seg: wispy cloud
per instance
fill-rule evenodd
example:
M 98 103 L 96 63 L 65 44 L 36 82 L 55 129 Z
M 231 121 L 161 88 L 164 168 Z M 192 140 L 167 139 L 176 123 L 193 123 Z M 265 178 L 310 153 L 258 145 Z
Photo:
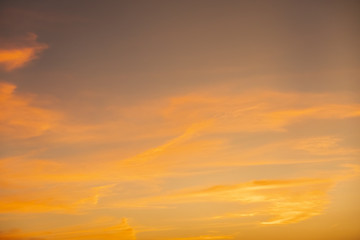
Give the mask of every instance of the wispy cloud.
M 241 204 L 260 203 L 265 203 L 266 205 L 246 214 L 234 213 L 215 217 L 212 219 L 222 219 L 227 218 L 256 216 L 260 215 L 267 216 L 271 216 L 270 220 L 260 222 L 263 224 L 283 224 L 299 222 L 322 213 L 326 207 L 328 201 L 328 192 L 335 183 L 329 179 L 290 179 L 288 180 L 260 180 L 244 183 L 232 185 L 220 185 L 198 190 L 185 190 L 180 193 L 176 193 L 172 195 L 166 196 L 153 201 L 164 201 L 173 204 L 184 202 L 237 202 Z
M 221 240 L 230 239 L 234 239 L 234 237 L 230 235 L 224 235 L 220 236 L 212 235 L 203 235 L 201 236 L 192 237 L 176 238 L 171 238 L 171 240 Z
M 3 41 L 2 48 L 0 48 L 0 66 L 2 66 L 5 71 L 12 71 L 18 68 L 22 67 L 29 62 L 37 58 L 42 51 L 48 48 L 48 44 L 40 43 L 37 40 L 37 35 L 33 33 L 29 33 L 26 37 L 19 39 L 2 39 L 1 42 Z
M 228 94 L 208 91 L 175 97 L 158 99 L 157 104 L 142 102 L 129 107 L 108 106 L 107 116 L 100 116 L 96 122 L 85 120 L 73 121 L 77 117 L 63 109 L 38 104 L 38 96 L 18 92 L 14 84 L 2 83 L 0 87 L 2 114 L 0 132 L 7 145 L 16 148 L 26 145 L 31 150 L 0 158 L 0 185 L 2 189 L 0 204 L 0 212 L 8 214 L 32 214 L 37 213 L 84 214 L 91 212 L 112 210 L 153 211 L 160 209 L 167 211 L 189 205 L 191 210 L 202 204 L 214 204 L 243 206 L 246 210 L 228 209 L 199 216 L 194 214 L 188 217 L 188 221 L 224 221 L 225 226 L 229 220 L 251 219 L 251 223 L 265 225 L 297 223 L 324 213 L 330 200 L 329 192 L 336 183 L 355 175 L 356 165 L 353 160 L 359 152 L 354 145 L 349 145 L 342 134 L 333 133 L 305 136 L 291 133 L 293 124 L 300 125 L 315 119 L 321 122 L 355 120 L 359 114 L 359 106 L 353 99 L 341 94 L 307 94 L 299 92 L 288 93 L 273 91 L 251 91 L 235 93 L 228 89 Z M 236 175 L 230 172 L 236 166 L 256 166 L 260 168 L 270 164 L 314 163 L 318 161 L 331 161 L 336 158 L 338 162 L 314 178 L 320 170 L 309 172 L 300 167 L 293 179 L 275 166 L 269 166 L 268 180 L 254 180 L 262 177 L 249 176 L 242 178 L 243 172 Z M 55 234 L 28 235 L 48 239 L 105 239 L 101 231 L 74 231 L 72 236 L 67 229 Z M 222 234 L 195 234 L 183 239 L 231 239 L 232 235 Z M 134 239 L 132 235 L 118 235 L 111 230 L 106 239 Z M 221 170 L 225 174 L 233 175 L 224 181 L 211 177 Z M 174 227 L 154 218 L 154 228 Z M 8 239 L 27 239 L 27 235 L 12 232 Z M 350 164 L 352 172 L 335 169 L 342 164 Z M 189 187 L 198 183 L 201 187 L 194 189 Z
M 0 134 L 2 137 L 13 138 L 24 138 L 38 136 L 50 129 L 54 128 L 61 116 L 58 112 L 40 107 L 34 105 L 35 100 L 33 95 L 23 95 L 16 92 L 16 86 L 10 83 L 0 82 L 0 106 L 1 110 L 0 121 Z
M 69 227 L 60 229 L 54 229 L 45 231 L 33 232 L 27 232 L 19 230 L 15 230 L 3 232 L 0 232 L 0 240 L 40 240 L 51 239 L 58 240 L 62 239 L 75 240 L 95 240 L 102 239 L 113 240 L 117 239 L 128 240 L 136 240 L 135 230 L 129 225 L 127 219 L 123 218 L 120 223 L 113 225 L 106 225 L 101 227 L 97 226 L 92 226 L 90 225 Z
M 328 155 L 332 156 L 339 155 L 348 155 L 355 154 L 360 152 L 360 149 L 346 147 L 342 147 L 340 143 L 341 143 L 342 139 L 338 137 L 330 136 L 320 136 L 322 137 L 317 137 L 301 139 L 297 140 L 293 147 L 295 149 L 307 152 L 311 154 L 318 155 Z

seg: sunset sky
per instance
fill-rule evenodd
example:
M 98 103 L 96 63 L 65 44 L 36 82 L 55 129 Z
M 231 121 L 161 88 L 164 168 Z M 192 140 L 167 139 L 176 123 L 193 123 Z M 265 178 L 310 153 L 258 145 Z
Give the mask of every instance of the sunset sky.
M 99 1 L 91 0 L 2 0 L 0 4 L 0 240 L 320 240 L 360 240 L 360 44 L 360 1 L 342 0 L 293 0 L 234 1 L 230 0 Z

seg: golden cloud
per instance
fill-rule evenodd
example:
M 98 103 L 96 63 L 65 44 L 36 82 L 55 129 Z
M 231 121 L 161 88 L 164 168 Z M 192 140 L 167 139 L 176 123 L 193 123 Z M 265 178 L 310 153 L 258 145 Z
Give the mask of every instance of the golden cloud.
M 327 162 L 331 156 L 352 156 L 357 150 L 346 146 L 342 136 L 332 135 L 308 137 L 298 139 L 293 137 L 260 142 L 249 146 L 235 140 L 242 133 L 249 135 L 260 133 L 272 134 L 291 130 L 290 124 L 316 119 L 323 121 L 330 119 L 340 121 L 345 118 L 353 118 L 359 115 L 359 105 L 339 94 L 320 95 L 315 94 L 268 92 L 252 92 L 224 95 L 212 93 L 161 100 L 157 106 L 146 103 L 133 106 L 126 109 L 118 108 L 109 116 L 94 123 L 86 121 L 74 124 L 69 115 L 38 106 L 35 97 L 18 93 L 14 85 L 4 82 L 0 87 L 0 103 L 4 110 L 1 120 L 0 134 L 8 138 L 15 147 L 20 138 L 27 138 L 46 134 L 46 146 L 50 149 L 29 152 L 21 156 L 0 160 L 2 196 L 0 203 L 0 211 L 7 214 L 53 213 L 72 214 L 123 208 L 149 207 L 166 209 L 188 203 L 194 205 L 202 203 L 245 206 L 245 212 L 213 212 L 215 217 L 190 215 L 189 220 L 208 217 L 212 221 L 224 220 L 224 226 L 228 218 L 252 218 L 264 225 L 296 223 L 324 213 L 329 201 L 329 191 L 336 182 L 340 181 L 336 174 L 319 179 L 310 178 L 307 172 L 300 172 L 297 179 L 265 180 L 219 185 L 207 175 L 208 181 L 202 189 L 178 191 L 184 183 L 192 184 L 189 179 L 201 179 L 201 172 L 222 168 L 225 174 L 234 165 L 257 165 L 273 163 L 292 163 L 290 158 L 300 152 L 304 158 L 293 161 L 297 163 L 315 161 L 306 154 L 317 157 L 325 157 Z M 11 239 L 25 239 L 35 237 L 54 239 L 135 239 L 132 230 L 121 231 L 121 235 L 110 227 L 98 231 L 82 230 L 60 230 L 56 233 L 24 235 L 12 233 L 5 236 Z M 196 234 L 184 239 L 232 239 L 230 235 L 222 234 L 206 235 Z M 272 167 L 273 175 L 281 177 L 282 171 Z M 45 139 L 38 138 L 38 148 Z M 155 221 L 154 226 L 161 228 L 161 223 Z M 247 181 L 236 179 L 234 175 L 234 182 Z M 166 194 L 172 190 L 175 194 Z
M 100 227 L 98 226 L 85 226 L 69 227 L 60 229 L 56 229 L 39 232 L 26 232 L 18 230 L 7 231 L 5 232 L 0 232 L 0 240 L 40 240 L 44 239 L 61 240 L 65 239 L 70 240 L 97 240 L 101 239 L 112 240 L 136 240 L 135 231 L 128 223 L 127 219 L 123 218 L 119 224 Z
M 332 156 L 341 155 L 353 155 L 360 152 L 360 149 L 345 147 L 341 146 L 342 139 L 338 137 L 330 136 L 319 136 L 321 137 L 306 138 L 297 140 L 293 145 L 293 149 L 304 151 L 314 155 L 328 155 Z
M 234 239 L 234 237 L 230 235 L 214 236 L 216 235 L 204 235 L 200 236 L 192 237 L 176 238 L 171 238 L 171 240 L 221 240 L 230 239 Z
M 239 204 L 260 203 L 266 204 L 266 206 L 256 210 L 252 213 L 240 214 L 233 213 L 214 217 L 211 219 L 221 219 L 225 218 L 257 216 L 257 215 L 272 216 L 270 220 L 260 222 L 263 224 L 280 224 L 295 223 L 309 218 L 313 216 L 320 215 L 325 209 L 328 202 L 328 192 L 334 184 L 332 180 L 328 179 L 291 179 L 287 180 L 260 180 L 233 185 L 219 185 L 199 190 L 191 191 L 187 190 L 157 199 L 153 201 L 164 201 L 168 203 L 177 204 L 183 202 L 238 202 Z

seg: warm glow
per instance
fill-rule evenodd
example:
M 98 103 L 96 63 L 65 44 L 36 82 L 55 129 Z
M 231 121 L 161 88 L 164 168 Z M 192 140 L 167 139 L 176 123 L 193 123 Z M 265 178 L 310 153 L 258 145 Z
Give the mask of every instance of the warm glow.
M 359 133 L 360 107 L 358 77 L 359 62 L 356 53 L 359 37 L 356 20 L 356 2 L 283 2 L 275 4 L 268 1 L 257 3 L 251 1 L 137 2 L 113 1 L 78 3 L 66 1 L 30 4 L 22 1 L 5 1 L 0 7 L 4 35 L 1 39 L 0 54 L 1 79 L 0 86 L 0 240 L 261 240 L 265 239 L 324 240 L 359 239 L 360 162 Z
M 2 65 L 6 71 L 11 71 L 15 69 L 20 68 L 30 61 L 36 58 L 38 53 L 42 52 L 43 50 L 47 48 L 47 44 L 41 44 L 36 41 L 38 35 L 32 34 L 28 34 L 27 38 L 21 39 L 20 45 L 12 43 L 8 45 L 5 49 L 0 46 L 0 66 Z

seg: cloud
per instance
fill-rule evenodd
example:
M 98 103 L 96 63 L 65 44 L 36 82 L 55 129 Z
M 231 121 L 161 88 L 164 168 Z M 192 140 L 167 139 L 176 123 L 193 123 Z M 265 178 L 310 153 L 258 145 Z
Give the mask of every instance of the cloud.
M 0 232 L 0 240 L 42 240 L 44 239 L 61 240 L 65 239 L 70 240 L 97 240 L 101 239 L 112 240 L 136 240 L 135 231 L 128 223 L 128 219 L 124 218 L 120 222 L 114 225 L 107 225 L 102 227 L 89 225 L 81 226 L 70 227 L 58 229 L 53 229 L 44 231 L 34 232 L 26 232 L 18 230 L 14 230 L 5 232 Z
M 260 222 L 263 224 L 284 224 L 300 222 L 314 216 L 319 215 L 324 211 L 328 203 L 328 192 L 333 185 L 333 181 L 329 179 L 290 179 L 288 180 L 260 180 L 244 183 L 232 185 L 218 185 L 203 189 L 197 190 L 186 190 L 158 199 L 159 202 L 164 201 L 168 203 L 195 202 L 237 202 L 241 204 L 261 203 L 266 205 L 246 214 L 245 216 L 256 216 L 260 215 L 272 217 L 268 220 Z M 215 217 L 211 219 L 219 219 L 239 217 L 244 217 L 244 214 L 236 214 L 233 213 Z
M 41 135 L 46 131 L 54 128 L 57 123 L 60 119 L 60 114 L 54 111 L 39 107 L 33 105 L 35 101 L 34 96 L 20 94 L 16 92 L 16 86 L 12 84 L 4 82 L 0 82 L 0 106 L 1 110 L 0 121 L 0 136 L 8 138 L 27 138 Z
M 165 217 L 153 221 L 154 228 L 173 227 L 174 211 L 190 206 L 186 211 L 188 221 L 208 218 L 216 224 L 221 221 L 226 227 L 230 219 L 235 222 L 241 218 L 266 225 L 297 223 L 324 213 L 329 201 L 329 190 L 340 179 L 327 176 L 318 179 L 309 178 L 309 174 L 300 167 L 295 179 L 285 179 L 290 175 L 283 170 L 283 166 L 270 167 L 266 175 L 270 180 L 246 181 L 262 177 L 255 171 L 256 177 L 232 172 L 234 165 L 261 165 L 275 163 L 283 164 L 316 161 L 315 157 L 325 157 L 327 161 L 337 153 L 340 158 L 357 152 L 347 146 L 343 136 L 332 134 L 297 138 L 296 134 L 284 134 L 292 130 L 290 126 L 315 119 L 322 121 L 333 120 L 340 121 L 346 118 L 352 118 L 358 116 L 358 104 L 340 94 L 324 95 L 267 91 L 263 92 L 253 91 L 237 94 L 201 93 L 197 95 L 160 99 L 158 105 L 139 103 L 127 108 L 112 107 L 107 117 L 99 116 L 98 121 L 74 121 L 75 117 L 65 110 L 61 111 L 43 107 L 37 102 L 38 96 L 19 93 L 13 84 L 4 83 L 0 86 L 1 102 L 4 112 L 0 119 L 3 123 L 0 132 L 13 148 L 23 148 L 22 142 L 31 143 L 30 151 L 0 160 L 1 184 L 0 212 L 12 215 L 36 215 L 32 213 L 81 214 L 114 210 L 116 216 L 119 209 L 130 212 L 140 219 L 146 216 L 145 211 L 162 212 L 170 215 L 168 224 Z M 49 239 L 135 239 L 130 230 L 117 232 L 109 226 L 98 231 L 86 229 L 65 229 L 46 234 L 34 234 L 28 236 Z M 231 239 L 231 235 L 222 234 L 210 235 L 192 234 L 186 239 Z M 219 178 L 211 176 L 216 171 L 223 171 L 224 176 L 237 184 L 220 184 Z M 209 212 L 198 215 L 195 210 L 203 203 L 211 207 Z M 235 208 L 233 212 L 228 211 L 234 205 L 244 207 L 242 212 Z M 12 234 L 12 238 L 27 239 L 26 235 Z M 198 182 L 203 187 L 199 189 L 187 189 Z M 221 206 L 219 211 L 212 210 L 217 203 Z M 180 213 L 177 222 L 185 221 Z M 299 152 L 302 158 L 292 160 Z M 281 134 L 285 138 L 272 138 Z M 39 138 L 28 139 L 35 136 Z
M 203 122 L 197 123 L 192 125 L 188 128 L 186 130 L 183 134 L 172 139 L 166 143 L 165 143 L 160 146 L 147 150 L 146 151 L 128 159 L 124 162 L 131 164 L 131 163 L 136 164 L 143 163 L 147 161 L 151 160 L 165 153 L 169 152 L 169 149 L 178 147 L 178 145 L 181 145 L 192 138 L 195 135 L 200 133 L 202 129 L 203 129 L 211 125 L 211 121 L 205 121 Z
M 164 110 L 164 115 L 168 118 L 174 121 L 180 120 L 190 122 L 196 120 L 213 119 L 216 121 L 209 131 L 218 132 L 248 132 L 271 131 L 283 131 L 291 124 L 310 119 L 342 119 L 360 116 L 360 105 L 355 103 L 351 97 L 341 94 L 313 94 L 297 92 L 288 92 L 265 91 L 255 90 L 237 93 L 230 90 L 218 93 L 210 91 L 182 96 L 172 98 L 169 107 Z
M 330 136 L 322 136 L 320 137 L 306 138 L 297 140 L 293 144 L 293 149 L 308 152 L 309 154 L 321 156 L 335 156 L 339 155 L 348 156 L 354 155 L 360 152 L 360 149 L 345 147 L 341 146 L 342 139 L 338 137 Z
M 94 178 L 89 172 L 82 177 L 77 168 L 75 174 L 68 173 L 71 169 L 66 168 L 61 164 L 54 162 L 42 160 L 17 159 L 14 158 L 10 159 L 2 159 L 0 162 L 0 170 L 2 173 L 2 182 L 1 187 L 2 189 L 0 201 L 0 213 L 12 213 L 16 212 L 21 213 L 56 212 L 67 213 L 77 213 L 80 211 L 94 208 L 102 196 L 107 194 L 115 185 L 113 183 L 109 184 L 102 184 L 103 179 Z
M 46 150 L 50 155 L 54 151 L 53 157 L 39 157 L 36 151 L 29 155 L 1 160 L 2 179 L 1 183 L 8 188 L 22 186 L 16 190 L 14 195 L 8 195 L 3 199 L 2 210 L 8 212 L 15 211 L 34 212 L 57 211 L 74 211 L 95 206 L 100 195 L 108 195 L 104 189 L 97 193 L 93 188 L 131 181 L 149 181 L 160 178 L 177 177 L 199 173 L 198 169 L 205 169 L 239 165 L 257 165 L 273 163 L 290 163 L 289 156 L 295 156 L 294 151 L 305 151 L 317 156 L 355 153 L 355 150 L 339 146 L 339 136 L 319 137 L 268 143 L 247 147 L 237 142 L 233 143 L 233 134 L 244 131 L 248 134 L 259 131 L 276 131 L 304 118 L 340 118 L 356 116 L 358 107 L 340 94 L 337 99 L 327 95 L 293 93 L 289 94 L 277 92 L 252 92 L 241 95 L 231 94 L 226 95 L 209 93 L 168 99 L 154 109 L 154 105 L 149 106 L 145 104 L 139 108 L 143 110 L 148 108 L 152 111 L 136 113 L 136 106 L 131 109 L 116 109 L 121 113 L 109 123 L 105 120 L 98 124 L 73 124 L 67 114 L 37 106 L 35 97 L 17 93 L 15 85 L 3 82 L 0 86 L 0 104 L 2 108 L 0 134 L 16 144 L 18 139 L 40 136 L 47 132 L 52 132 L 45 140 L 39 139 L 54 147 Z M 150 126 L 142 125 L 139 131 L 135 126 L 131 129 L 137 137 L 119 130 L 132 128 L 130 122 L 145 121 L 155 119 Z M 107 148 L 96 150 L 91 146 L 92 141 L 98 141 L 102 145 L 113 145 L 117 149 Z M 131 138 L 137 144 L 123 149 L 118 149 L 118 145 Z M 157 133 L 157 129 L 164 132 L 154 137 L 138 138 L 145 132 Z M 138 147 L 137 143 L 143 141 L 151 142 L 150 148 Z M 64 152 L 71 151 L 66 157 L 57 156 L 57 148 Z M 297 162 L 309 162 L 315 160 L 306 158 L 293 161 Z M 327 109 L 328 115 L 313 109 Z M 61 186 L 55 190 L 49 185 L 55 183 Z M 343 107 L 333 108 L 333 102 L 337 102 Z M 275 154 L 287 152 L 286 158 Z M 85 148 L 86 152 L 76 152 L 78 148 Z M 306 98 L 298 107 L 298 99 Z M 162 129 L 164 125 L 168 127 L 168 133 Z M 281 120 L 273 121 L 274 115 Z M 120 206 L 123 201 L 116 198 Z M 261 195 L 248 195 L 257 198 Z M 70 140 L 76 138 L 76 143 Z M 63 139 L 64 133 L 67 138 Z M 128 118 L 129 122 L 123 120 Z
M 17 188 L 13 187 L 12 191 L 7 191 L 3 190 L 2 196 L 0 202 L 0 212 L 3 213 L 12 212 L 27 213 L 48 212 L 52 212 L 75 213 L 84 208 L 88 209 L 97 204 L 100 193 L 96 188 L 72 187 L 68 185 L 56 186 L 57 187 L 43 185 L 39 185 L 35 187 L 20 186 Z
M 30 237 L 27 237 L 26 234 L 25 234 L 19 230 L 11 230 L 9 231 L 0 231 L 0 240 L 47 240 L 43 238 Z
M 59 239 L 60 240 L 64 239 L 73 240 L 97 240 L 99 239 L 116 240 L 120 239 L 125 240 L 136 240 L 135 231 L 128 223 L 128 220 L 124 217 L 119 224 L 101 227 L 83 226 L 85 227 L 75 227 L 66 229 L 56 230 L 48 234 L 50 238 L 55 240 Z
M 234 239 L 234 237 L 230 235 L 215 236 L 213 235 L 205 235 L 201 236 L 192 237 L 176 238 L 171 238 L 171 240 L 221 240 L 230 239 Z
M 97 205 L 100 198 L 110 190 L 115 185 L 112 183 L 103 183 L 105 179 L 96 177 L 95 172 L 88 172 L 81 174 L 78 167 L 72 170 L 73 166 L 67 166 L 61 163 L 47 160 L 34 160 L 21 156 L 17 158 L 0 159 L 1 184 L 0 213 L 7 213 L 17 212 L 26 213 L 51 212 L 76 213 L 85 209 L 90 209 Z
M 12 71 L 22 67 L 29 62 L 37 58 L 40 53 L 44 50 L 48 48 L 48 45 L 41 43 L 37 42 L 37 35 L 33 33 L 29 33 L 27 36 L 21 39 L 10 39 L 2 40 L 4 46 L 0 50 L 0 66 L 2 66 L 5 71 Z

